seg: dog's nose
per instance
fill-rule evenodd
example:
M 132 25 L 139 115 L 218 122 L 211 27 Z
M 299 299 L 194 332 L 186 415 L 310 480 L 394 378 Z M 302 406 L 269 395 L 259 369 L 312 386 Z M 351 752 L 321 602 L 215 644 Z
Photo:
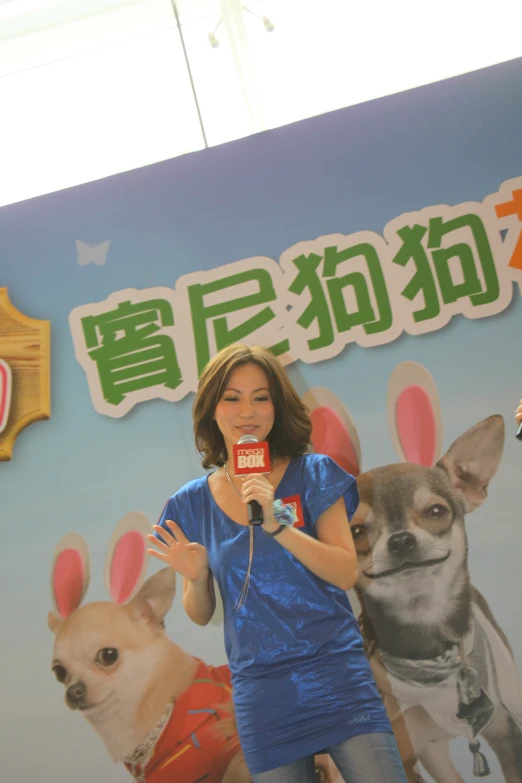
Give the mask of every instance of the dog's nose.
M 388 541 L 388 548 L 391 554 L 395 556 L 401 556 L 405 557 L 414 553 L 417 547 L 417 542 L 415 537 L 412 533 L 405 531 L 393 534 Z
M 86 686 L 80 681 L 75 683 L 68 688 L 66 692 L 66 698 L 68 703 L 72 706 L 76 706 L 82 703 L 85 698 L 86 692 Z

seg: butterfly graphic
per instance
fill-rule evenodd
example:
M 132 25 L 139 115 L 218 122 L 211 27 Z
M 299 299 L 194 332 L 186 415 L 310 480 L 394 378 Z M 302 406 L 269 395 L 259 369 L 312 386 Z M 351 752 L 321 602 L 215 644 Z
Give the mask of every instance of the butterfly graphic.
M 12 374 L 9 365 L 2 359 L 0 359 L 0 434 L 5 429 L 9 415 L 11 399 L 12 379 Z
M 106 264 L 107 255 L 110 245 L 110 239 L 97 244 L 89 244 L 80 240 L 76 240 L 77 258 L 78 264 L 83 266 L 92 263 L 93 263 L 99 266 Z

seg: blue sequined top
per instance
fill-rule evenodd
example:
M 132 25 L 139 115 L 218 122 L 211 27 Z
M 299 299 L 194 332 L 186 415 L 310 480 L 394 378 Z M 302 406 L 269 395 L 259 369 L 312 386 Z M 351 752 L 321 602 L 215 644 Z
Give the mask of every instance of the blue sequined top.
M 234 522 L 219 508 L 208 487 L 208 477 L 204 476 L 188 483 L 169 499 L 160 519 L 162 526 L 166 519 L 175 520 L 189 539 L 207 547 L 210 567 L 218 584 L 223 601 L 225 646 L 232 675 L 234 704 L 241 744 L 250 772 L 254 774 L 270 770 L 325 749 L 357 734 L 391 730 L 385 711 L 364 652 L 361 636 L 346 593 L 316 576 L 274 539 L 257 527 L 254 531 L 254 552 L 249 589 L 244 603 L 238 610 L 234 607 L 245 580 L 249 556 L 249 528 Z M 315 523 L 324 511 L 343 495 L 348 515 L 352 516 L 358 504 L 356 481 L 327 456 L 307 454 L 290 462 L 275 494 L 280 499 L 300 497 L 304 520 L 303 532 L 316 538 Z

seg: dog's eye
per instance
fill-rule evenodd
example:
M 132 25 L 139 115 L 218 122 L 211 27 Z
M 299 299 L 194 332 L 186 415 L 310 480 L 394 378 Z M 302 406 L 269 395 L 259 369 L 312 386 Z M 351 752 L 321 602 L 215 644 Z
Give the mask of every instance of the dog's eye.
M 351 529 L 353 538 L 355 540 L 359 539 L 365 535 L 366 531 L 366 529 L 364 525 L 356 524 Z
M 323 764 L 316 764 L 315 768 L 316 778 L 316 783 L 329 783 L 329 778 L 328 771 Z
M 65 682 L 67 675 L 67 671 L 64 666 L 57 664 L 51 668 L 55 675 L 57 680 L 61 683 Z
M 117 661 L 119 656 L 118 650 L 115 648 L 102 648 L 97 654 L 96 658 L 96 662 L 104 666 L 110 666 L 114 665 Z
M 448 512 L 447 508 L 441 504 L 435 504 L 426 509 L 423 516 L 433 519 L 440 519 L 445 516 Z

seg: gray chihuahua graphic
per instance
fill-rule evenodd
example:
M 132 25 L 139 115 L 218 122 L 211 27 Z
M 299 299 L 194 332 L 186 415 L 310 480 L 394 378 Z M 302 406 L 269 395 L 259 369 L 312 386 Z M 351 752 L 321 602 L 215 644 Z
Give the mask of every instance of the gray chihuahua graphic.
M 350 524 L 358 555 L 359 578 L 355 588 L 361 607 L 360 623 L 370 663 L 393 726 L 409 782 L 420 781 L 417 760 L 438 783 L 464 783 L 450 757 L 449 740 L 461 736 L 468 740 L 475 776 L 484 777 L 490 774 L 483 737 L 497 758 L 507 783 L 522 783 L 522 684 L 507 638 L 496 622 L 486 600 L 471 583 L 468 565 L 468 547 L 465 518 L 486 500 L 488 485 L 496 473 L 502 457 L 504 441 L 504 418 L 494 414 L 465 431 L 442 456 L 441 411 L 435 382 L 423 366 L 406 361 L 395 368 L 388 386 L 388 416 L 393 444 L 401 462 L 361 472 L 361 449 L 354 422 L 343 404 L 327 389 L 313 388 L 302 397 L 311 412 L 314 450 L 327 454 L 358 478 L 360 504 Z

